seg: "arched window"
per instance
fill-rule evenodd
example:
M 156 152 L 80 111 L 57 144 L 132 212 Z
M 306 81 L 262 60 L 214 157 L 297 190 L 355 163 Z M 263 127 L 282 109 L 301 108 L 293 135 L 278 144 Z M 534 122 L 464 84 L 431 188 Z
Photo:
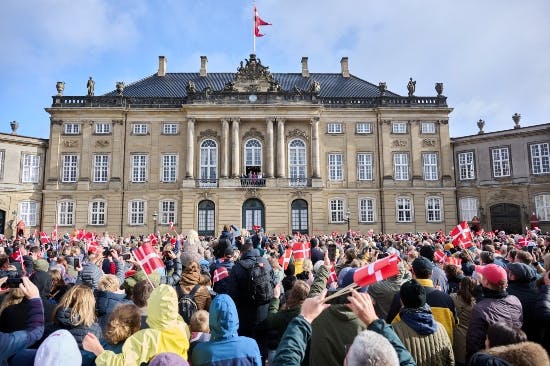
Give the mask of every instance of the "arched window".
M 215 205 L 213 201 L 207 200 L 201 200 L 198 205 L 198 234 L 206 236 L 213 236 L 215 233 Z
M 264 204 L 260 200 L 256 199 L 249 199 L 243 203 L 242 210 L 242 226 L 248 230 L 252 230 L 254 226 L 259 226 L 265 230 L 265 211 Z
M 217 148 L 217 144 L 214 140 L 209 139 L 202 141 L 200 148 L 200 180 L 201 186 L 210 185 L 216 185 L 217 181 L 217 163 L 218 159 Z
M 252 173 L 261 173 L 262 169 L 262 145 L 260 141 L 256 139 L 250 139 L 246 141 L 244 154 L 245 160 L 245 172 L 247 176 Z
M 299 139 L 295 139 L 289 142 L 289 176 L 291 185 L 298 185 L 305 184 L 306 180 L 307 163 L 306 154 L 306 145 L 304 141 Z
M 298 232 L 304 234 L 308 234 L 308 205 L 307 201 L 301 199 L 297 199 L 292 202 L 291 207 L 291 221 L 292 233 Z

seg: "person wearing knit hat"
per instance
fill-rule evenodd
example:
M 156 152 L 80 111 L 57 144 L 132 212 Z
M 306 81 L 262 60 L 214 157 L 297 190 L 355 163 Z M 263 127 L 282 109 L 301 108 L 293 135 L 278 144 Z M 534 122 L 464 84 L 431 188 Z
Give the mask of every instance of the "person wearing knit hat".
M 73 366 L 80 366 L 82 362 L 82 357 L 75 338 L 67 330 L 61 329 L 51 334 L 45 339 L 37 350 L 34 362 L 34 366 L 56 365 Z
M 450 365 L 454 364 L 454 355 L 451 341 L 444 326 L 435 320 L 430 307 L 426 302 L 426 289 L 417 280 L 413 279 L 402 284 L 399 295 L 404 308 L 400 312 L 400 320 L 392 324 L 395 331 L 405 346 L 411 353 L 417 365 Z
M 180 356 L 174 353 L 169 352 L 165 352 L 157 355 L 150 361 L 149 366 L 189 366 L 189 363 Z
M 507 290 L 508 282 L 506 270 L 496 264 L 489 264 L 482 266 L 475 266 L 475 272 L 480 278 L 483 294 L 483 298 L 474 305 L 467 334 L 466 355 L 467 361 L 473 354 L 482 349 L 485 341 L 488 327 L 497 322 L 504 322 L 510 325 L 522 328 L 523 322 L 523 312 L 520 300 L 515 296 L 508 294 Z

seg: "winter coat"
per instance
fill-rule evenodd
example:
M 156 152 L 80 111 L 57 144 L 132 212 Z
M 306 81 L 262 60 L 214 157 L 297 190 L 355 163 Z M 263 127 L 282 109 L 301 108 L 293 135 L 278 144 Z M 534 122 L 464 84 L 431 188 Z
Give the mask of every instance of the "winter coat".
M 260 329 L 264 330 L 269 334 L 267 347 L 272 350 L 277 348 L 281 338 L 291 320 L 299 314 L 302 306 L 297 306 L 293 308 L 289 309 L 280 310 L 280 303 L 279 299 L 275 298 L 271 300 L 269 307 L 269 313 L 267 318 L 259 326 Z
M 453 337 L 453 348 L 456 364 L 466 364 L 466 337 L 474 304 L 467 304 L 456 292 L 450 295 L 453 300 L 459 321 L 458 325 L 454 328 Z
M 182 272 L 182 265 L 180 256 L 177 256 L 177 258 L 172 260 L 172 269 L 171 273 L 161 277 L 160 282 L 162 284 L 166 284 L 174 286 L 181 280 Z
M 194 366 L 208 366 L 212 365 L 221 366 L 230 365 L 249 366 L 247 365 L 260 366 L 262 363 L 259 349 L 255 340 L 248 337 L 238 335 L 239 320 L 235 303 L 228 295 L 222 294 L 215 297 L 210 306 L 209 321 L 211 336 L 209 341 L 196 344 L 193 350 L 190 363 Z
M 85 284 L 89 286 L 93 289 L 97 289 L 99 281 L 104 274 L 103 270 L 94 263 L 88 263 L 83 265 L 83 269 L 79 273 L 76 283 L 79 284 Z M 115 275 L 119 282 L 119 286 L 123 283 L 125 278 L 124 263 L 122 260 L 114 261 L 116 267 L 116 271 Z
M 518 298 L 505 292 L 499 293 L 483 287 L 484 298 L 479 301 L 474 305 L 471 316 L 467 334 L 466 355 L 467 360 L 476 352 L 482 349 L 485 341 L 488 327 L 497 322 L 504 322 L 512 326 L 522 327 L 522 307 Z
M 408 350 L 410 351 L 415 361 L 417 366 L 436 366 L 447 365 L 451 366 L 455 364 L 454 356 L 451 342 L 443 325 L 437 322 L 437 329 L 434 333 L 423 335 L 419 334 L 402 320 L 392 324 L 395 332 Z
M 542 330 L 541 337 L 541 343 L 548 353 L 550 354 L 550 286 L 542 285 L 539 290 L 535 310 Z
M 41 338 L 44 332 L 44 316 L 41 298 L 30 299 L 26 321 L 26 325 L 24 330 L 6 333 L 0 333 L 0 366 L 7 366 L 8 364 L 7 359 L 19 351 L 24 349 L 33 344 Z
M 204 249 L 199 239 L 195 239 L 197 240 L 186 240 L 184 245 L 183 247 L 182 256 L 187 256 L 192 257 L 194 261 L 198 262 L 202 259 L 204 259 Z
M 227 271 L 229 276 L 235 263 L 231 260 L 225 260 L 217 259 L 210 264 L 210 277 L 214 280 L 214 271 L 220 267 L 224 267 Z M 230 280 L 228 276 L 224 278 L 213 283 L 212 288 L 217 294 L 227 294 L 229 291 L 229 284 Z
M 386 319 L 389 310 L 395 295 L 399 293 L 402 284 L 410 278 L 410 273 L 402 266 L 399 274 L 390 278 L 373 284 L 368 287 L 368 293 L 373 298 L 375 311 L 379 318 Z
M 122 348 L 122 353 L 116 354 L 111 351 L 103 351 L 96 359 L 96 366 L 102 366 L 107 365 L 111 366 L 138 365 L 149 362 L 157 353 L 168 352 L 175 353 L 187 360 L 187 350 L 189 346 L 189 329 L 178 313 L 178 304 L 176 290 L 171 286 L 163 284 L 153 290 L 148 301 L 147 314 L 147 323 L 151 328 L 141 330 L 135 333 L 126 339 Z
M 201 277 L 200 268 L 197 262 L 192 262 L 190 266 L 184 271 L 179 284 L 184 294 L 189 294 L 195 286 L 200 283 Z M 211 296 L 207 287 L 201 285 L 194 295 L 194 299 L 197 306 L 198 310 L 208 310 L 210 306 L 211 300 Z
M 471 366 L 502 366 L 506 365 L 523 366 L 545 366 L 550 365 L 550 361 L 549 357 L 540 344 L 532 342 L 520 342 L 522 343 L 513 344 L 491 348 L 475 354 L 468 365 Z
M 109 291 L 102 291 L 96 290 L 94 293 L 96 300 L 96 314 L 98 318 L 99 324 L 103 330 L 107 324 L 109 316 L 113 311 L 116 306 L 120 304 L 129 303 L 130 301 L 126 300 L 126 293 L 117 293 Z
M 535 310 L 538 294 L 538 292 L 535 286 L 536 276 L 529 280 L 519 279 L 509 281 L 507 290 L 509 294 L 517 297 L 521 303 L 523 314 L 523 324 L 522 329 L 526 334 L 529 340 L 535 342 L 540 342 L 540 336 L 541 330 L 539 316 Z
M 239 318 L 239 335 L 249 336 L 254 338 L 256 333 L 256 328 L 262 321 L 266 319 L 268 314 L 269 304 L 259 305 L 254 304 L 250 296 L 248 287 L 249 279 L 248 269 L 256 261 L 263 264 L 271 274 L 270 279 L 272 286 L 275 286 L 273 271 L 268 261 L 264 258 L 259 256 L 259 253 L 255 248 L 242 254 L 241 258 L 232 268 L 228 284 L 229 294 L 237 306 Z

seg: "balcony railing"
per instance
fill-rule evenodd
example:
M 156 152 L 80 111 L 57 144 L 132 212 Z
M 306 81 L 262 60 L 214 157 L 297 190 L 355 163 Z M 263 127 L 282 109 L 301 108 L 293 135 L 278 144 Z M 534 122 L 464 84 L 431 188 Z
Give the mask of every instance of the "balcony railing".
M 196 187 L 201 188 L 217 188 L 219 180 L 217 179 L 196 179 L 195 182 Z
M 288 178 L 288 183 L 289 187 L 294 187 L 292 188 L 301 187 L 311 187 L 311 178 Z
M 265 187 L 266 185 L 266 179 L 264 178 L 240 178 L 241 187 Z

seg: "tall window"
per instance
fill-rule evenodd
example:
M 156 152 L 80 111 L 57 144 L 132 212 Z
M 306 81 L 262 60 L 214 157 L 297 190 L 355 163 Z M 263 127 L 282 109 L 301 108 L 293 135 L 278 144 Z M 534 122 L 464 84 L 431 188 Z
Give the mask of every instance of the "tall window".
M 172 200 L 164 200 L 160 202 L 160 224 L 167 225 L 171 222 L 174 223 L 176 222 L 176 201 Z
M 407 122 L 393 122 L 392 125 L 392 133 L 397 134 L 406 134 L 407 132 Z
M 472 221 L 473 217 L 477 215 L 478 211 L 478 202 L 477 198 L 470 197 L 460 198 L 459 202 L 460 220 L 463 221 Z
M 4 178 L 3 177 L 4 169 L 5 161 L 4 163 L 5 154 L 5 150 L 0 150 L 0 179 Z
M 265 209 L 264 205 L 260 200 L 256 199 L 248 199 L 243 203 L 242 210 L 242 215 L 243 221 L 242 226 L 248 230 L 252 230 L 253 226 L 259 226 L 265 229 Z
M 106 202 L 103 200 L 95 200 L 90 203 L 89 214 L 89 225 L 105 225 L 106 221 Z
M 299 139 L 295 139 L 290 142 L 289 147 L 289 177 L 291 181 L 298 182 L 306 178 L 307 161 L 306 160 L 306 147 L 305 142 Z
M 215 206 L 213 202 L 209 200 L 204 200 L 198 203 L 198 231 L 199 235 L 215 235 Z
M 71 154 L 69 155 L 63 155 L 62 174 L 62 182 L 67 183 L 73 183 L 77 181 L 78 173 L 78 155 Z
M 343 133 L 342 124 L 341 122 L 332 122 L 327 124 L 327 133 L 332 134 L 338 134 Z
M 329 208 L 330 222 L 333 223 L 340 223 L 344 222 L 344 201 L 341 199 L 333 199 L 329 201 Z
M 371 223 L 375 221 L 375 200 L 371 198 L 364 198 L 359 200 L 359 221 L 363 223 Z
M 509 151 L 508 147 L 504 147 L 500 148 L 495 148 L 491 149 L 492 162 L 493 170 L 493 177 L 505 177 L 510 176 L 510 170 Z
M 343 181 L 343 153 L 328 153 L 329 167 L 329 179 L 332 181 Z
M 433 134 L 436 132 L 435 123 L 433 122 L 422 122 L 421 125 L 421 133 L 424 134 Z
M 474 158 L 474 153 L 470 151 L 471 152 L 464 152 L 458 153 L 459 177 L 460 180 L 466 180 L 475 179 Z
M 98 134 L 109 134 L 111 131 L 111 124 L 109 123 L 96 123 L 95 126 L 95 133 Z
M 131 178 L 132 182 L 137 183 L 141 183 L 146 182 L 147 174 L 147 154 L 132 154 L 132 174 Z
M 308 233 L 308 206 L 307 201 L 299 199 L 292 201 L 291 208 L 291 225 L 293 233 L 299 232 L 300 233 Z
M 398 197 L 396 200 L 396 216 L 397 222 L 413 222 L 413 216 L 412 199 L 405 197 Z
M 210 139 L 206 139 L 201 143 L 200 154 L 200 180 L 211 180 L 215 181 L 217 178 L 217 162 L 218 156 L 217 149 L 217 145 L 215 141 Z
M 108 181 L 109 163 L 109 155 L 98 155 L 93 155 L 93 174 L 92 181 L 98 183 L 104 183 Z
M 428 197 L 426 200 L 426 218 L 427 222 L 441 222 L 442 220 L 442 199 L 438 197 Z
M 178 124 L 176 123 L 164 123 L 163 126 L 163 134 L 168 135 L 174 135 L 178 134 Z
M 438 169 L 437 154 L 435 153 L 424 153 L 422 154 L 423 160 L 423 166 L 424 180 L 438 180 Z
M 145 200 L 130 200 L 129 203 L 129 225 L 145 225 Z
M 394 179 L 397 180 L 408 180 L 409 178 L 408 153 L 394 153 Z
M 357 122 L 356 125 L 356 133 L 359 134 L 371 134 L 372 132 L 372 123 L 368 122 Z
M 148 125 L 145 123 L 135 123 L 134 122 L 132 131 L 134 135 L 146 135 L 148 132 Z
M 162 154 L 162 163 L 161 182 L 176 182 L 177 176 L 177 154 Z
M 22 201 L 19 206 L 19 215 L 26 226 L 37 226 L 37 221 L 38 203 L 35 201 Z
M 38 183 L 39 181 L 40 160 L 40 156 L 35 154 L 23 154 L 23 162 L 22 183 Z
M 250 171 L 258 173 L 261 172 L 262 162 L 262 144 L 256 139 L 248 139 L 245 144 L 245 166 L 247 175 Z
M 70 226 L 74 225 L 74 221 L 75 207 L 74 201 L 68 200 L 63 200 L 58 203 L 58 217 L 57 222 L 59 226 Z
M 373 153 L 358 153 L 357 156 L 358 179 L 359 180 L 373 180 Z
M 75 135 L 80 134 L 80 124 L 76 123 L 68 123 L 64 124 L 64 134 L 66 134 Z
M 550 194 L 542 194 L 535 196 L 535 207 L 536 213 L 540 220 L 543 221 L 550 221 Z
M 532 174 L 545 174 L 550 173 L 550 143 L 530 144 L 531 158 Z

